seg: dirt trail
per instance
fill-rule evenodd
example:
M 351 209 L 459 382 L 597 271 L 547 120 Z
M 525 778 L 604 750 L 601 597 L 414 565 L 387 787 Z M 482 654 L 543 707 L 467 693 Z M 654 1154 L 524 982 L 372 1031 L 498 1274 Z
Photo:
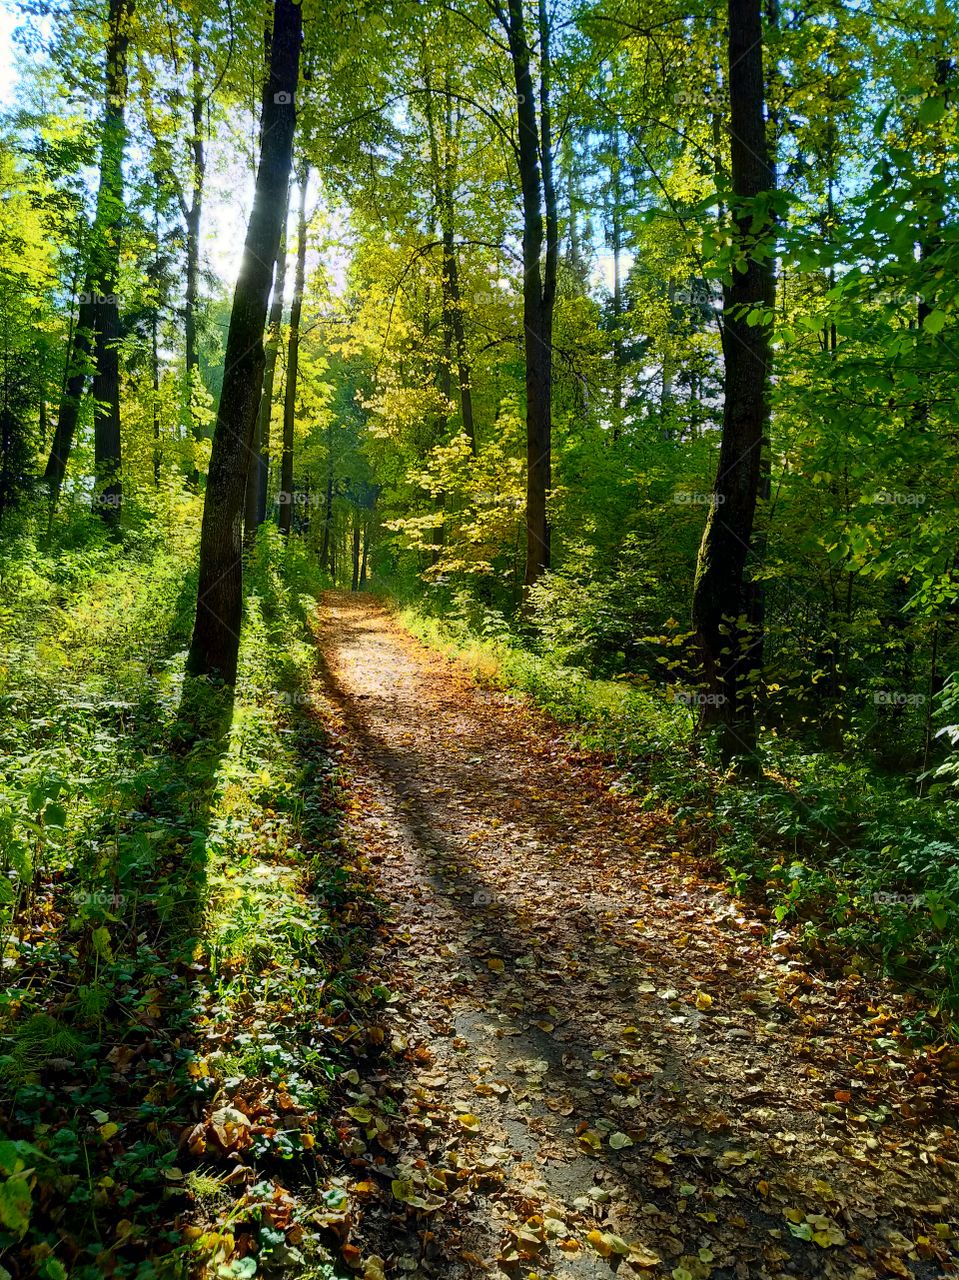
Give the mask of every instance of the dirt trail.
M 398 1061 L 358 1085 L 345 1145 L 355 1179 L 353 1244 L 384 1259 L 386 1275 L 471 1277 L 494 1273 L 574 1280 L 612 1276 L 722 1277 L 952 1275 L 948 1226 L 956 1214 L 956 1150 L 947 1080 L 929 1058 L 890 1050 L 899 1000 L 891 989 L 853 974 L 834 981 L 809 973 L 786 935 L 770 948 L 766 925 L 667 852 L 668 820 L 608 791 L 602 766 L 573 752 L 558 730 L 515 698 L 478 689 L 461 667 L 414 642 L 381 608 L 366 599 L 331 594 L 322 610 L 320 630 L 333 721 L 352 776 L 351 836 L 368 861 L 391 920 L 375 959 L 394 997 L 383 1025 Z

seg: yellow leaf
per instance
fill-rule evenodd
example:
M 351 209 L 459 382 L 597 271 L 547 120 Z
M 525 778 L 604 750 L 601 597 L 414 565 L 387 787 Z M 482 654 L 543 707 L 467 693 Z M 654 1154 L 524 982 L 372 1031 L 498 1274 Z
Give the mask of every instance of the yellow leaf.
M 622 1238 L 612 1233 L 593 1230 L 586 1237 L 587 1241 L 597 1254 L 605 1259 L 615 1255 L 624 1257 L 628 1255 L 630 1247 Z
M 827 1248 L 834 1245 L 842 1245 L 846 1243 L 846 1237 L 839 1228 L 834 1225 L 830 1225 L 827 1229 L 813 1233 L 813 1240 L 823 1248 Z
M 119 1132 L 119 1125 L 112 1122 L 108 1122 L 99 1127 L 100 1136 L 106 1141 L 110 1140 L 115 1134 Z
M 711 996 L 705 992 L 699 991 L 696 996 L 695 1003 L 697 1008 L 703 1011 L 707 1010 L 711 1007 L 713 1002 Z
M 716 1163 L 718 1167 L 724 1169 L 744 1166 L 752 1157 L 752 1153 L 746 1153 L 733 1149 L 728 1149 L 717 1158 Z
M 495 972 L 500 973 L 504 972 L 505 966 L 504 961 L 499 958 L 489 958 L 486 962 L 489 969 Z
M 391 1185 L 392 1193 L 394 1198 L 401 1203 L 409 1203 L 417 1198 L 415 1185 L 410 1179 L 393 1179 Z
M 661 1259 L 657 1254 L 640 1243 L 635 1242 L 630 1245 L 629 1254 L 629 1261 L 633 1266 L 643 1269 L 655 1267 L 660 1263 Z
M 468 1113 L 457 1116 L 458 1120 L 461 1126 L 471 1132 L 478 1132 L 480 1129 L 480 1122 L 476 1116 Z
M 601 1257 L 606 1258 L 611 1257 L 612 1251 L 603 1234 L 597 1230 L 591 1230 L 586 1237 L 587 1242 Z

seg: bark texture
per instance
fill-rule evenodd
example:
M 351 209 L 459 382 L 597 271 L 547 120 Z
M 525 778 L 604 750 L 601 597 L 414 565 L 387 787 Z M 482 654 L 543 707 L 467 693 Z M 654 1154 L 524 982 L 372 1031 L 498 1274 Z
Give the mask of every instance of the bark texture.
M 307 230 L 306 199 L 309 171 L 305 165 L 300 180 L 299 202 L 297 226 L 297 251 L 290 324 L 284 405 L 283 436 L 281 462 L 279 527 L 283 536 L 289 536 L 292 526 L 292 515 L 294 475 L 294 436 L 299 357 L 299 342 L 303 292 L 305 287 L 305 269 Z
M 242 519 L 253 432 L 261 395 L 264 360 L 263 336 L 292 163 L 296 92 L 302 34 L 301 8 L 290 0 L 275 0 L 269 74 L 263 105 L 260 153 L 254 200 L 233 305 L 225 355 L 224 378 L 214 433 L 201 533 L 197 615 L 187 665 L 190 674 L 216 676 L 233 686 L 236 678 L 242 610 Z
M 764 119 L 763 43 L 760 0 L 728 0 L 728 45 L 731 130 L 732 219 L 735 239 L 745 261 L 724 287 L 723 349 L 725 370 L 725 396 L 719 465 L 699 556 L 693 594 L 693 624 L 701 653 L 704 681 L 703 721 L 720 725 L 720 748 L 724 761 L 755 762 L 754 669 L 762 651 L 761 620 L 749 621 L 750 601 L 747 565 L 753 546 L 753 529 L 762 476 L 762 455 L 768 428 L 774 255 L 773 215 L 768 202 L 774 186 Z

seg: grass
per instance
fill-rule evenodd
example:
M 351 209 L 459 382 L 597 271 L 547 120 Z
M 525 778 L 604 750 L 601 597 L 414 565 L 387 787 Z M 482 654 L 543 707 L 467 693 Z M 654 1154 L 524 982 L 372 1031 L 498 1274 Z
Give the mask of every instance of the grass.
M 829 965 L 875 968 L 915 988 L 922 1007 L 912 1027 L 917 1038 L 934 1039 L 953 1027 L 959 1011 L 959 847 L 954 838 L 959 812 L 954 792 L 939 784 L 922 796 L 905 780 L 881 773 L 860 760 L 853 745 L 846 754 L 807 751 L 799 741 L 765 733 L 762 743 L 766 772 L 761 781 L 733 781 L 720 770 L 709 741 L 699 740 L 691 708 L 654 683 L 594 678 L 586 670 L 559 663 L 495 614 L 469 602 L 437 613 L 422 600 L 397 600 L 400 621 L 421 641 L 461 659 L 481 681 L 525 695 L 564 727 L 578 746 L 599 752 L 619 768 L 618 788 L 670 812 L 685 849 L 722 878 L 731 894 L 748 897 L 769 918 L 771 935 L 777 926 L 798 926 L 810 957 Z
M 315 1217 L 337 1190 L 324 1182 L 323 1152 L 332 1144 L 328 1113 L 338 1078 L 363 1050 L 365 1016 L 383 996 L 362 972 L 371 911 L 340 832 L 340 784 L 312 692 L 314 653 L 306 626 L 315 593 L 324 585 L 304 552 L 265 533 L 249 570 L 241 670 L 229 724 L 224 728 L 222 691 L 193 690 L 222 732 L 195 744 L 180 719 L 183 665 L 191 618 L 196 518 L 174 538 L 143 539 L 121 548 L 98 542 L 95 529 L 56 552 L 25 538 L 0 561 L 0 787 L 2 979 L 0 1009 L 0 1265 L 47 1280 L 109 1276 L 248 1276 L 285 1270 L 307 1278 L 338 1274 Z

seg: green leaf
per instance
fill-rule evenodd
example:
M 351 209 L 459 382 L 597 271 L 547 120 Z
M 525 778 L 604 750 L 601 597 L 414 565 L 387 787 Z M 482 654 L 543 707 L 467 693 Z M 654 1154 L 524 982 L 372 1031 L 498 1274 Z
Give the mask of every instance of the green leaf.
M 923 330 L 928 333 L 935 334 L 939 333 L 943 328 L 948 318 L 946 313 L 940 310 L 933 310 L 925 319 L 923 323 Z
M 0 1184 L 0 1223 L 21 1239 L 28 1229 L 32 1204 L 30 1189 L 24 1177 L 13 1177 Z
M 932 124 L 938 122 L 945 113 L 946 105 L 944 97 L 932 97 L 924 100 L 919 109 L 918 119 L 921 124 Z
M 41 1280 L 67 1280 L 68 1273 L 62 1263 L 54 1258 L 45 1258 L 38 1269 L 38 1274 Z
M 57 804 L 48 804 L 44 811 L 44 825 L 49 826 L 62 827 L 66 824 L 67 812 L 64 806 Z

